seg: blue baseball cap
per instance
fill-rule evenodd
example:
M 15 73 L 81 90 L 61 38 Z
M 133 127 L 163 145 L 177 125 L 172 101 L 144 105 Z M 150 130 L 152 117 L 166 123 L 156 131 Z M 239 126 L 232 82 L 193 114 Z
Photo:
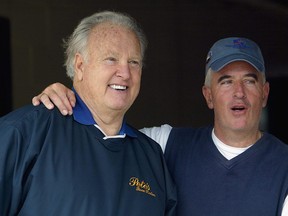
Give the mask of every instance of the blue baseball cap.
M 213 71 L 218 71 L 228 64 L 235 61 L 245 61 L 253 66 L 260 72 L 265 72 L 265 68 L 264 61 L 261 51 L 258 45 L 253 41 L 246 38 L 231 37 L 219 40 L 213 45 L 208 53 L 206 61 L 206 67 L 205 74 L 210 67 Z

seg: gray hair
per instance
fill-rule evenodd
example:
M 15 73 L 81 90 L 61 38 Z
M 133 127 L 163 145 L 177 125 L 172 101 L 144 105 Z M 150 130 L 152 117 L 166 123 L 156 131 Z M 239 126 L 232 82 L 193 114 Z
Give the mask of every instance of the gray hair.
M 140 43 L 141 53 L 142 59 L 143 61 L 146 48 L 148 43 L 145 35 L 143 31 L 137 23 L 135 19 L 130 16 L 126 14 L 117 12 L 109 11 L 103 11 L 94 14 L 90 16 L 83 19 L 75 29 L 71 36 L 66 40 L 64 40 L 64 48 L 66 48 L 65 54 L 66 60 L 64 65 L 66 69 L 67 76 L 73 79 L 74 75 L 74 62 L 76 53 L 79 53 L 83 55 L 85 60 L 87 60 L 87 48 L 88 38 L 90 34 L 92 29 L 96 26 L 102 23 L 110 23 L 118 25 L 125 27 L 129 29 L 135 33 Z
M 216 72 L 214 71 L 210 68 L 207 70 L 206 76 L 205 74 L 205 79 L 204 84 L 205 86 L 210 87 L 211 85 L 212 78 L 212 74 Z M 262 78 L 263 84 L 267 81 L 266 80 L 265 72 L 259 72 Z

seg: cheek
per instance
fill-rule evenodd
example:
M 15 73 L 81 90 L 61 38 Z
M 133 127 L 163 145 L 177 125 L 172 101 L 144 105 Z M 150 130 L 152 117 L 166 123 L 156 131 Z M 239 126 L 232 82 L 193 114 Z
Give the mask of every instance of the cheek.
M 137 72 L 134 72 L 136 73 L 132 75 L 133 85 L 134 83 L 135 87 L 139 89 L 141 84 L 141 73 Z
M 140 77 L 136 79 L 135 83 L 138 87 L 139 89 L 141 85 L 141 77 Z
M 101 92 L 101 89 L 103 89 L 103 85 L 105 83 L 103 79 L 104 78 L 102 78 L 98 76 L 94 73 L 91 73 L 87 72 L 89 73 L 84 73 L 83 78 L 83 83 L 82 81 L 83 88 L 85 88 L 88 93 L 89 91 L 92 95 L 96 93 L 98 93 L 97 94 Z
M 99 84 L 103 83 L 104 80 L 105 82 L 105 74 L 109 74 L 105 72 L 107 71 L 102 69 L 103 68 L 95 67 L 92 64 L 91 66 L 87 67 L 83 74 L 83 78 L 87 84 L 91 85 L 92 86 L 96 84 L 96 83 Z M 102 73 L 101 72 L 101 71 L 106 71 Z
M 212 105 L 214 109 L 216 108 L 220 108 L 221 110 L 221 107 L 224 107 L 226 103 L 227 104 L 230 100 L 229 99 L 230 95 L 228 93 L 228 95 L 221 93 L 222 94 L 217 93 L 219 94 L 215 94 L 211 95 L 211 107 Z

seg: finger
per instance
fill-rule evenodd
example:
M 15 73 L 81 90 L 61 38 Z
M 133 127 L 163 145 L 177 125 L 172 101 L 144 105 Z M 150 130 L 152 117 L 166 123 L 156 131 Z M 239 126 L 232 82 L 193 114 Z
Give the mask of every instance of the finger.
M 45 106 L 45 107 L 49 109 L 53 109 L 54 107 L 54 105 L 49 98 L 48 95 L 44 94 L 46 93 L 41 93 L 38 97 L 40 102 L 42 102 Z
M 62 94 L 60 94 L 54 91 L 49 91 L 49 94 L 45 93 L 42 94 L 41 98 L 40 98 L 42 103 L 47 107 L 46 104 L 47 106 L 50 102 L 53 106 L 53 103 L 59 110 L 62 114 L 62 115 L 66 115 L 71 113 L 72 108 L 66 96 Z
M 76 102 L 76 98 L 74 92 L 71 90 L 70 89 L 67 93 L 68 100 L 69 100 L 72 107 L 75 107 Z
M 67 114 L 71 115 L 73 112 L 73 108 L 71 107 L 74 107 L 76 102 L 75 96 L 72 90 L 60 83 L 53 83 L 44 89 L 44 91 L 40 94 L 34 97 L 32 100 L 33 105 L 38 105 L 42 102 L 48 109 L 53 109 L 55 105 L 63 115 L 67 115 Z
M 38 95 L 33 97 L 32 99 L 32 103 L 35 107 L 36 106 L 40 105 L 41 102 L 44 104 L 47 109 L 53 109 L 54 107 L 53 103 L 51 102 L 46 94 L 42 92 L 42 93 Z
M 34 96 L 32 99 L 32 103 L 34 106 L 38 106 L 40 104 L 40 100 L 39 100 L 38 96 Z
M 69 89 L 65 98 L 65 101 L 62 101 L 65 103 L 66 107 L 68 110 L 69 115 L 72 115 L 73 111 L 73 107 L 75 107 L 76 102 L 76 98 L 74 93 L 73 91 Z
M 69 90 L 68 89 L 66 94 L 60 94 L 58 95 L 61 100 L 61 104 L 56 104 L 56 101 L 55 104 L 58 108 L 63 105 L 66 109 L 69 115 L 71 115 L 73 112 L 73 108 L 75 105 L 76 101 L 75 96 L 73 91 Z
M 73 100 L 74 96 L 75 98 L 73 91 L 62 84 L 60 83 L 53 83 L 44 90 L 43 93 L 44 93 L 49 97 L 48 99 L 53 102 L 55 106 L 59 109 L 62 114 L 65 115 L 69 114 L 70 116 L 73 112 L 73 108 L 71 107 L 75 105 L 75 99 Z M 69 97 L 72 98 L 72 103 L 70 103 L 70 101 Z

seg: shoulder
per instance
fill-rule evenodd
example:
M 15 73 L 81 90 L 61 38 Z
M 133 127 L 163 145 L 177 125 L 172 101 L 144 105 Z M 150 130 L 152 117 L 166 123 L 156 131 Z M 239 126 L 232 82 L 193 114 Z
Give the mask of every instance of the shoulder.
M 173 129 L 171 131 L 169 138 L 169 140 L 173 138 L 174 137 L 180 137 L 183 139 L 199 138 L 203 136 L 206 136 L 211 135 L 213 127 L 211 126 L 207 126 L 203 127 L 196 128 L 190 127 L 173 127 Z
M 26 106 L 19 108 L 7 114 L 0 118 L 0 124 L 4 124 L 16 125 L 17 123 L 18 122 L 26 120 L 24 119 L 29 119 L 33 117 L 33 113 L 34 115 L 39 109 L 38 105 L 37 107 L 36 107 L 32 105 L 26 105 Z
M 143 145 L 144 148 L 148 148 L 152 149 L 151 148 L 157 151 L 159 151 L 160 150 L 162 154 L 162 150 L 160 146 L 156 141 L 140 131 L 129 125 L 129 126 L 133 131 L 137 137 L 136 138 L 137 142 L 141 145 Z
M 275 164 L 273 165 L 278 164 L 279 167 L 285 166 L 287 171 L 288 171 L 288 159 L 287 161 L 288 155 L 288 145 L 286 144 L 278 138 L 273 135 L 268 133 L 264 133 L 259 143 L 256 144 L 257 149 L 262 149 L 261 152 L 266 156 L 264 156 L 268 161 L 269 159 L 274 162 L 272 163 Z
M 55 115 L 59 115 L 60 113 L 57 109 L 49 110 L 43 105 L 42 104 L 38 106 L 28 105 L 27 105 L 17 109 L 5 115 L 0 118 L 0 124 L 1 130 L 6 127 L 15 127 L 19 128 L 24 126 L 27 127 L 30 125 L 34 125 L 32 124 L 38 125 L 45 122 L 50 119 L 51 119 L 51 116 Z
M 205 126 L 207 127 L 203 127 L 195 128 L 189 127 L 177 128 L 173 128 L 168 139 L 167 144 L 165 151 L 165 154 L 169 154 L 169 152 L 175 153 L 176 152 L 182 152 L 189 151 L 198 147 L 198 146 L 202 146 L 203 147 L 205 143 L 209 143 L 213 142 L 212 139 L 212 131 L 213 127 L 211 126 Z
M 281 139 L 275 136 L 274 135 L 267 132 L 264 132 L 263 135 L 262 140 L 263 138 L 263 141 L 271 144 L 275 146 L 278 146 L 279 148 L 288 149 L 288 144 L 283 142 Z

